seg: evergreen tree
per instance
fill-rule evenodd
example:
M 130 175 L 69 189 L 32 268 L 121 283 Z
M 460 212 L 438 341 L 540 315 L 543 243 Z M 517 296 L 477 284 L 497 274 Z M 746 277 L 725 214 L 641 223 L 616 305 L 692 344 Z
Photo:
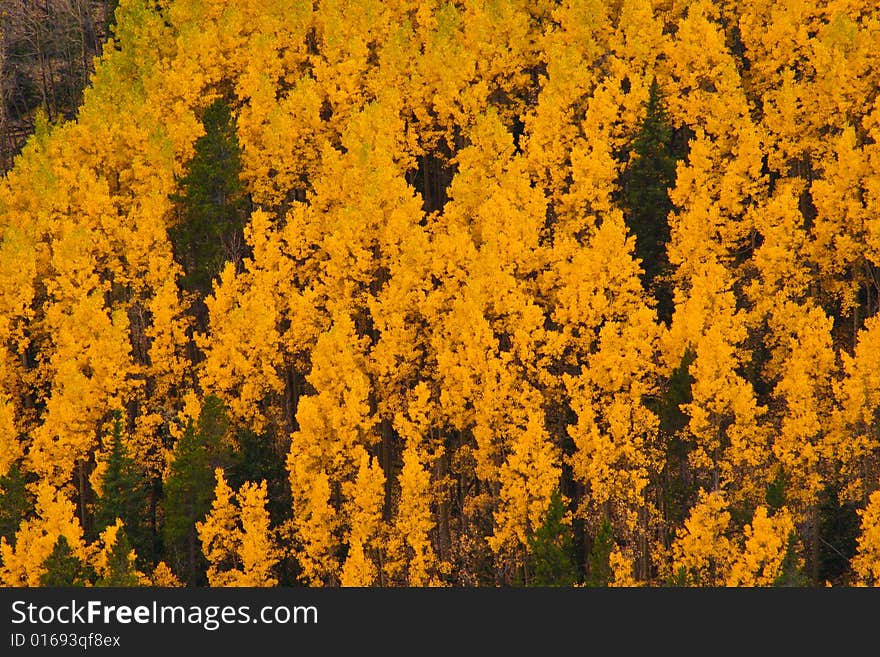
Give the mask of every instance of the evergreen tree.
M 117 412 L 115 416 L 106 470 L 102 478 L 101 493 L 95 513 L 95 527 L 98 532 L 111 525 L 119 518 L 131 534 L 131 541 L 136 552 L 145 562 L 151 562 L 153 538 L 149 529 L 144 523 L 148 483 L 143 472 L 130 457 L 122 440 L 122 420 L 121 413 Z
M 780 569 L 780 573 L 774 581 L 772 586 L 781 587 L 798 587 L 800 588 L 809 586 L 809 578 L 803 573 L 803 561 L 799 556 L 797 552 L 797 535 L 793 532 L 789 537 L 786 552 Z
M 229 485 L 237 490 L 247 482 L 266 480 L 268 488 L 268 497 L 267 508 L 275 523 L 280 523 L 291 504 L 289 485 L 286 470 L 286 454 L 279 455 L 276 442 L 269 430 L 260 434 L 245 428 L 236 431 L 237 448 L 231 466 L 228 470 Z
M 840 492 L 835 485 L 829 485 L 822 490 L 819 497 L 818 514 L 818 553 L 814 557 L 819 561 L 816 565 L 818 575 L 817 580 L 820 585 L 825 582 L 842 583 L 849 574 L 851 563 L 857 552 L 860 523 L 857 504 L 840 500 Z
M 183 287 L 206 295 L 211 290 L 213 280 L 228 260 L 239 263 L 244 254 L 243 228 L 249 205 L 239 175 L 241 171 L 241 153 L 236 130 L 236 122 L 226 101 L 220 98 L 206 108 L 202 119 L 205 134 L 195 142 L 195 153 L 184 176 L 180 181 L 181 193 L 171 196 L 179 204 L 182 217 L 180 222 L 170 230 L 175 256 L 184 269 Z
M 59 587 L 84 586 L 85 570 L 82 561 L 73 553 L 65 536 L 61 534 L 57 539 L 50 555 L 44 562 L 46 572 L 39 577 L 40 587 Z
M 660 396 L 648 403 L 658 416 L 660 423 L 658 435 L 665 453 L 661 487 L 664 497 L 664 505 L 667 523 L 673 527 L 680 526 L 697 497 L 697 490 L 694 482 L 688 480 L 688 455 L 691 448 L 681 434 L 691 420 L 686 412 L 687 405 L 693 401 L 691 388 L 694 381 L 690 369 L 695 357 L 694 351 L 688 348 L 682 357 L 680 364 L 671 373 L 665 383 Z
M 119 0 L 107 0 L 105 4 L 104 13 L 104 27 L 105 33 L 109 36 L 115 31 L 116 23 L 116 18 L 115 14 L 119 4 Z
M 588 560 L 588 572 L 586 584 L 591 587 L 607 587 L 612 580 L 614 574 L 610 564 L 610 556 L 614 546 L 613 528 L 607 518 L 603 518 L 592 547 Z
M 673 306 L 671 284 L 665 277 L 669 270 L 666 246 L 671 236 L 667 217 L 673 206 L 667 191 L 675 184 L 677 154 L 671 120 L 666 111 L 656 78 L 651 83 L 644 117 L 639 125 L 637 134 L 630 148 L 630 159 L 621 180 L 621 200 L 629 230 L 636 236 L 635 255 L 641 260 L 643 285 L 657 300 L 659 318 L 669 323 Z
M 215 467 L 227 467 L 231 459 L 224 442 L 229 430 L 229 424 L 223 403 L 215 395 L 204 398 L 198 422 L 189 421 L 185 430 L 174 449 L 174 459 L 164 486 L 165 504 L 165 520 L 163 531 L 165 550 L 177 575 L 188 584 L 205 584 L 206 563 L 200 549 L 200 543 L 196 528 L 196 522 L 202 520 L 210 510 L 213 497 Z
M 0 477 L 0 536 L 11 540 L 31 506 L 26 490 L 24 474 L 19 463 L 14 463 L 9 469 L 5 476 Z
M 133 587 L 138 585 L 139 581 L 131 555 L 132 549 L 124 527 L 119 527 L 116 533 L 115 540 L 109 552 L 107 559 L 107 568 L 104 576 L 97 580 L 96 586 L 109 587 Z
M 530 586 L 573 586 L 577 580 L 577 569 L 573 558 L 574 548 L 570 524 L 565 522 L 565 512 L 561 494 L 558 489 L 552 494 L 550 505 L 543 523 L 529 539 L 529 551 L 532 557 L 532 572 Z

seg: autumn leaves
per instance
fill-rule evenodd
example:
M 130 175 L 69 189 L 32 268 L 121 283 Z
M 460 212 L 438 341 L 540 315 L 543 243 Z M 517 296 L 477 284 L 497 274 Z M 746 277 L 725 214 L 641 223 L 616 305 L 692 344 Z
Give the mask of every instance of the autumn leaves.
M 279 2 L 211 3 L 176 1 L 122 4 L 117 39 L 103 56 L 77 123 L 42 127 L 0 189 L 0 338 L 0 474 L 11 525 L 2 545 L 3 582 L 36 586 L 61 535 L 69 552 L 105 577 L 131 566 L 138 581 L 244 585 L 526 585 L 536 583 L 744 585 L 875 581 L 878 434 L 877 208 L 877 87 L 847 73 L 839 87 L 829 85 L 830 70 L 877 71 L 867 45 L 878 33 L 873 9 L 842 3 L 814 9 L 792 3 L 779 10 L 815 30 L 790 32 L 770 3 L 642 3 L 320 3 L 314 7 Z M 112 550 L 122 525 L 100 515 L 113 411 L 124 409 L 124 451 L 142 469 L 151 551 L 121 560 Z M 825 556 L 827 542 L 847 556 L 845 567 Z M 13 494 L 15 472 L 26 480 L 21 504 Z M 803 108 L 839 106 L 833 118 Z

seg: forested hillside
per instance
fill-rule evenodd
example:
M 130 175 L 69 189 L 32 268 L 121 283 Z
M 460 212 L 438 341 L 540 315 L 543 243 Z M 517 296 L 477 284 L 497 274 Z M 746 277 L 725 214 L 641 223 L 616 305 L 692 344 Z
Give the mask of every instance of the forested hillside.
M 314 0 L 122 0 L 76 114 L 39 110 L 34 133 L 0 184 L 0 579 L 5 586 L 115 585 L 264 586 L 852 586 L 880 584 L 880 11 L 873 0 Z

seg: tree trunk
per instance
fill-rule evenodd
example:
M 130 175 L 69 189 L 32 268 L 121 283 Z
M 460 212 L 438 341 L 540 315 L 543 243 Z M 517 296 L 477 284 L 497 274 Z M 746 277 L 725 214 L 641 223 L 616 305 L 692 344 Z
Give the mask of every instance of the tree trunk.
M 78 459 L 77 462 L 78 480 L 79 500 L 79 506 L 80 524 L 84 531 L 87 531 L 86 522 L 85 488 L 85 478 L 82 459 Z

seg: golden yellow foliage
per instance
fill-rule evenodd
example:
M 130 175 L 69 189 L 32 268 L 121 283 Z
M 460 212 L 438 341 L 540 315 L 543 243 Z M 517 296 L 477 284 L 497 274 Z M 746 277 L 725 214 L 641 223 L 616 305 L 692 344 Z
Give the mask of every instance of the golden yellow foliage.
M 259 483 L 245 482 L 236 494 L 227 484 L 222 468 L 215 469 L 216 484 L 214 501 L 208 516 L 195 524 L 202 547 L 202 551 L 209 563 L 207 576 L 211 586 L 268 587 L 278 585 L 273 570 L 281 555 L 271 529 L 269 515 L 266 509 L 267 493 L 265 480 Z
M 354 480 L 343 484 L 343 493 L 347 499 L 344 510 L 348 527 L 345 533 L 345 540 L 350 549 L 342 568 L 340 582 L 342 586 L 369 586 L 375 584 L 378 573 L 376 561 L 371 555 L 379 545 L 379 541 L 383 532 L 382 513 L 384 502 L 385 475 L 374 458 L 370 457 L 364 448 L 360 446 L 354 451 L 358 460 L 358 471 Z
M 861 532 L 857 540 L 857 551 L 852 560 L 852 566 L 853 570 L 863 583 L 874 586 L 880 585 L 880 491 L 875 491 L 869 499 L 868 505 L 863 509 L 858 510 L 861 518 Z
M 745 540 L 742 551 L 732 565 L 726 582 L 726 586 L 773 586 L 782 572 L 783 562 L 787 554 L 790 538 L 795 529 L 792 515 L 785 508 L 768 517 L 767 508 L 761 506 L 756 509 L 752 522 L 744 527 L 744 536 Z
M 0 538 L 0 581 L 5 586 L 15 586 L 35 587 L 40 585 L 40 577 L 45 571 L 44 563 L 52 552 L 59 536 L 64 536 L 74 556 L 85 563 L 87 556 L 87 546 L 83 539 L 83 530 L 76 516 L 76 508 L 64 492 L 53 487 L 45 480 L 38 483 L 36 491 L 36 514 L 34 518 L 23 521 L 16 534 L 12 546 L 4 537 Z
M 178 579 L 164 561 L 160 561 L 149 576 L 148 581 L 143 584 L 146 586 L 150 586 L 158 588 L 175 588 L 182 587 L 183 583 Z
M 727 497 L 723 492 L 707 493 L 701 490 L 697 504 L 693 507 L 682 529 L 678 530 L 672 548 L 672 558 L 669 574 L 671 581 L 679 585 L 694 586 L 773 586 L 783 573 L 783 566 L 789 551 L 789 542 L 795 528 L 792 514 L 785 507 L 769 515 L 766 507 L 760 506 L 755 510 L 750 524 L 746 524 L 739 533 L 732 524 Z
M 104 578 L 120 524 L 88 546 L 84 540 L 107 463 L 105 436 L 113 412 L 124 408 L 125 449 L 152 482 L 146 503 L 158 522 L 174 514 L 161 486 L 179 440 L 209 394 L 225 406 L 223 455 L 254 478 L 234 492 L 218 470 L 212 510 L 197 526 L 209 571 L 190 575 L 213 586 L 271 586 L 294 571 L 307 586 L 521 585 L 531 579 L 529 541 L 546 517 L 553 493 L 562 490 L 566 514 L 590 529 L 609 519 L 615 545 L 609 557 L 613 585 L 684 584 L 762 586 L 787 578 L 852 504 L 862 509 L 862 537 L 843 580 L 876 583 L 880 413 L 880 19 L 866 0 L 732 0 L 394 1 L 126 0 L 74 119 L 34 118 L 35 132 L 0 183 L 0 478 L 3 528 L 1 582 L 36 586 L 59 535 Z M 220 179 L 238 183 L 235 234 L 180 237 L 193 211 L 225 204 Z M 190 290 L 189 240 L 220 240 L 222 255 L 203 286 Z M 138 580 L 156 586 L 182 585 L 173 554 L 160 550 Z M 235 152 L 234 172 L 195 157 L 210 138 Z M 215 136 L 203 116 L 216 100 L 228 107 L 235 133 Z M 666 107 L 658 128 L 645 116 L 652 97 Z M 275 504 L 288 483 L 291 503 L 278 519 Z M 823 561 L 810 574 L 815 584 L 831 578 Z

